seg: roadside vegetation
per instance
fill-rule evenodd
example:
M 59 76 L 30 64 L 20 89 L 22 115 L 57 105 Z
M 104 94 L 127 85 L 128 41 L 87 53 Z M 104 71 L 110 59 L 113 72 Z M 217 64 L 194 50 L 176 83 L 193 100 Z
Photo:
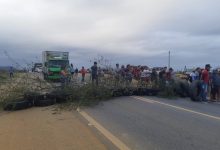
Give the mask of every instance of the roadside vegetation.
M 112 77 L 108 75 L 101 78 L 98 86 L 94 85 L 90 82 L 82 83 L 77 83 L 71 82 L 63 87 L 59 86 L 56 86 L 56 83 L 44 80 L 34 73 L 19 73 L 12 80 L 8 80 L 7 84 L 1 87 L 2 89 L 0 93 L 0 102 L 1 106 L 8 110 L 15 110 L 24 108 L 28 108 L 34 106 L 46 106 L 58 103 L 58 108 L 67 109 L 76 109 L 83 106 L 93 106 L 97 104 L 102 101 L 108 100 L 114 97 L 126 96 L 137 95 L 152 95 L 172 99 L 176 98 L 178 96 L 187 96 L 187 92 L 188 88 L 186 83 L 181 80 L 176 81 L 171 84 L 165 85 L 161 87 L 160 84 L 153 84 L 143 85 L 138 82 L 134 80 L 129 84 L 124 81 L 119 82 Z M 183 94 L 185 90 L 186 95 Z M 9 105 L 10 103 L 10 107 L 5 107 Z M 19 104 L 19 106 L 15 105 Z M 20 104 L 22 105 L 20 108 Z
M 8 79 L 8 75 L 6 71 L 0 71 L 0 81 L 2 85 L 4 81 Z

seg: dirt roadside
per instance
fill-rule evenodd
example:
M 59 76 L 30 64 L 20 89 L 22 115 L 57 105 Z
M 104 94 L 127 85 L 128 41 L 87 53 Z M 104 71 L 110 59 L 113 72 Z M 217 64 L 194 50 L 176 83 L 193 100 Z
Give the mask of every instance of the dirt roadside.
M 25 110 L 7 113 L 2 111 L 0 114 L 0 149 L 7 150 L 103 150 L 108 149 L 94 134 L 85 123 L 81 122 L 77 115 L 77 112 L 63 111 L 61 113 L 57 113 L 57 111 L 54 111 L 54 107 L 52 105 L 51 107 L 41 108 L 37 108 L 37 107 Z

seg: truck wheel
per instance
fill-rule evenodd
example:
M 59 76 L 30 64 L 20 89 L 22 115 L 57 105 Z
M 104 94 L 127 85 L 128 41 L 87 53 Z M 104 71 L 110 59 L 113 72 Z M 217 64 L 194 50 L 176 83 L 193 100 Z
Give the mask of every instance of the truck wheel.
M 48 80 L 48 77 L 44 72 L 43 76 L 44 80 Z
M 46 80 L 45 75 L 44 73 L 43 75 L 43 79 Z

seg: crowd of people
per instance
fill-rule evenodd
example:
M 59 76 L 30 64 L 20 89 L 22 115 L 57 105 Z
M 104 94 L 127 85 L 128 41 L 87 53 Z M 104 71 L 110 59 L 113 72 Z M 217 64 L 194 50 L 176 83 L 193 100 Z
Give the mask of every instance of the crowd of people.
M 167 67 L 159 68 L 152 68 L 152 69 L 146 66 L 132 66 L 129 64 L 125 66 L 123 65 L 119 66 L 119 64 L 116 64 L 115 68 L 107 69 L 103 69 L 99 67 L 98 68 L 97 62 L 94 62 L 93 67 L 92 65 L 90 69 L 85 69 L 84 66 L 78 72 L 78 69 L 73 67 L 73 64 L 61 71 L 61 79 L 69 80 L 74 79 L 78 79 L 78 73 L 82 74 L 81 75 L 81 82 L 85 82 L 85 76 L 87 72 L 90 72 L 90 78 L 93 84 L 99 85 L 98 84 L 100 78 L 105 75 L 103 74 L 108 74 L 114 77 L 116 85 L 123 82 L 127 85 L 131 84 L 133 79 L 134 79 L 141 82 L 141 83 L 145 85 L 151 83 L 157 84 L 160 83 L 164 84 L 173 80 L 174 80 L 174 72 L 172 68 L 170 68 L 167 72 Z
M 113 71 L 116 81 L 122 80 L 123 81 L 127 81 L 127 83 L 131 83 L 132 79 L 136 79 L 142 83 L 148 84 L 152 84 L 157 85 L 160 89 L 166 88 L 167 85 L 171 85 L 172 84 L 177 80 L 178 80 L 174 71 L 172 68 L 163 67 L 159 68 L 150 68 L 146 66 L 135 66 L 127 65 L 126 68 L 123 64 L 120 68 L 118 63 Z M 220 103 L 220 69 L 213 69 L 211 72 L 211 66 L 210 64 L 206 64 L 204 69 L 203 69 L 199 67 L 192 71 L 187 79 L 189 85 L 196 81 L 196 80 L 199 81 L 200 85 L 199 89 L 200 89 L 199 93 L 200 101 L 206 102 L 211 101 L 219 101 Z
M 141 85 L 153 84 L 155 85 L 164 84 L 164 85 L 169 83 L 173 81 L 175 77 L 174 74 L 174 72 L 172 68 L 169 68 L 169 70 L 167 70 L 167 67 L 159 68 L 150 68 L 146 66 L 132 66 L 128 64 L 126 67 L 123 64 L 120 68 L 118 63 L 117 65 L 116 63 L 116 68 L 114 69 L 113 73 L 117 82 L 119 80 L 129 83 L 133 82 L 132 81 L 133 78 L 141 83 Z
M 210 64 L 206 64 L 204 69 L 203 69 L 199 67 L 192 71 L 192 72 L 187 80 L 189 84 L 192 84 L 195 80 L 200 81 L 200 85 L 199 89 L 200 89 L 199 93 L 200 101 L 208 102 L 209 101 L 220 101 L 220 69 L 213 69 L 211 72 L 211 66 Z M 172 68 L 162 67 L 164 68 L 153 68 L 151 69 L 145 66 L 146 67 L 137 66 L 139 67 L 131 67 L 131 71 L 133 75 L 133 77 L 140 80 L 140 81 L 151 82 L 156 83 L 161 88 L 165 88 L 167 84 L 171 84 L 176 80 L 178 80 L 174 71 Z
M 201 101 L 207 102 L 208 101 L 216 101 L 220 102 L 220 70 L 218 69 L 213 69 L 211 72 L 211 66 L 210 64 L 206 64 L 204 69 L 200 68 L 199 67 L 194 70 L 189 76 L 188 81 L 191 83 L 197 80 L 201 81 L 201 85 L 200 89 L 201 89 L 199 94 Z M 208 96 L 209 98 L 209 99 L 207 98 Z
M 70 64 L 70 66 L 66 66 L 68 67 L 62 69 L 60 73 L 61 79 L 61 83 L 64 85 L 69 84 L 70 81 L 73 80 L 77 81 L 78 79 L 78 74 L 81 73 L 81 82 L 84 82 L 85 80 L 85 75 L 87 71 L 86 70 L 83 65 L 82 68 L 80 70 L 76 67 L 75 69 L 73 65 L 74 64 Z
M 95 62 L 90 69 L 85 69 L 84 65 L 79 71 L 78 68 L 74 68 L 72 64 L 67 68 L 61 72 L 61 79 L 64 79 L 65 81 L 73 79 L 78 79 L 78 73 L 82 74 L 81 75 L 81 82 L 85 82 L 85 76 L 87 72 L 90 72 L 90 78 L 93 85 L 98 85 L 101 77 L 104 73 L 110 75 L 114 78 L 115 86 L 117 86 L 123 82 L 127 87 L 131 84 L 133 79 L 141 83 L 140 86 L 152 84 L 162 89 L 178 80 L 174 71 L 172 68 L 162 67 L 154 68 L 150 68 L 146 66 L 133 66 L 129 64 L 127 65 L 122 65 L 116 64 L 114 68 L 110 69 L 102 69 L 98 67 L 97 62 Z M 189 74 L 187 80 L 189 84 L 190 84 L 198 80 L 201 84 L 199 96 L 201 101 L 207 102 L 208 100 L 215 101 L 220 101 L 220 70 L 213 69 L 211 73 L 211 68 L 210 64 L 206 64 L 204 69 L 198 67 Z

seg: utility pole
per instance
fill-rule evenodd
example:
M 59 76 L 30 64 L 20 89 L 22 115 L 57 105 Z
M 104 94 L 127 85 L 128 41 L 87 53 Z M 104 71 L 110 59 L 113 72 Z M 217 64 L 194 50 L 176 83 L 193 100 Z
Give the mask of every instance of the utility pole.
M 168 62 L 168 70 L 170 67 L 170 52 L 169 50 Z

